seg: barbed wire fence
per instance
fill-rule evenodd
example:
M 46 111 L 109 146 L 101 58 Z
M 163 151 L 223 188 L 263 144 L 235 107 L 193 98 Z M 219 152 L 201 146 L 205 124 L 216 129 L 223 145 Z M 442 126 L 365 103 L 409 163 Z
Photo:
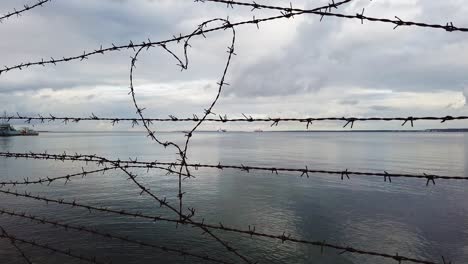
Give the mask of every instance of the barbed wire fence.
M 242 113 L 242 117 L 231 118 L 213 112 L 226 84 L 231 61 L 235 58 L 236 30 L 245 25 L 253 25 L 260 29 L 259 24 L 275 20 L 287 19 L 302 15 L 316 15 L 322 22 L 325 17 L 358 20 L 362 23 L 385 23 L 393 25 L 394 30 L 400 27 L 420 27 L 461 33 L 468 32 L 468 28 L 458 27 L 451 22 L 440 24 L 410 21 L 404 20 L 397 16 L 393 19 L 372 17 L 364 15 L 364 10 L 353 15 L 334 12 L 352 0 L 336 2 L 332 0 L 329 4 L 312 9 L 293 8 L 293 2 L 287 7 L 259 4 L 255 2 L 243 2 L 227 0 L 195 0 L 199 3 L 223 4 L 228 8 L 249 8 L 253 11 L 269 10 L 280 11 L 280 15 L 234 22 L 227 18 L 217 18 L 208 20 L 199 24 L 192 33 L 175 35 L 171 38 L 158 41 L 145 40 L 140 42 L 131 41 L 127 44 L 102 46 L 95 50 L 57 59 L 52 58 L 20 63 L 0 68 L 0 76 L 14 70 L 23 70 L 36 66 L 55 66 L 72 61 L 84 61 L 95 55 L 130 50 L 134 52 L 129 63 L 129 95 L 138 118 L 116 117 L 99 117 L 93 113 L 88 117 L 77 117 L 65 115 L 39 114 L 32 116 L 19 114 L 6 116 L 7 121 L 20 120 L 29 123 L 59 122 L 63 125 L 85 121 L 109 122 L 113 125 L 122 122 L 131 122 L 132 126 L 140 126 L 144 128 L 147 137 L 162 147 L 176 150 L 178 157 L 176 161 L 142 161 L 137 158 L 125 160 L 115 159 L 96 155 L 79 153 L 71 154 L 64 153 L 56 154 L 29 152 L 25 153 L 11 152 L 0 152 L 0 158 L 11 159 L 48 161 L 94 164 L 99 169 L 87 170 L 83 165 L 80 172 L 59 176 L 38 177 L 29 175 L 20 180 L 0 181 L 0 193 L 7 196 L 38 201 L 87 210 L 91 213 L 102 213 L 150 220 L 154 222 L 167 222 L 182 226 L 190 226 L 200 230 L 208 237 L 220 245 L 240 262 L 251 263 L 261 263 L 262 259 L 254 259 L 234 247 L 216 232 L 232 233 L 255 238 L 264 238 L 276 241 L 302 244 L 317 247 L 323 252 L 324 248 L 338 250 L 340 254 L 345 253 L 378 257 L 393 260 L 397 263 L 451 263 L 443 257 L 438 260 L 427 260 L 414 257 L 375 251 L 323 241 L 306 240 L 284 233 L 280 234 L 260 232 L 253 226 L 244 229 L 197 220 L 196 208 L 184 208 L 184 198 L 183 179 L 195 177 L 193 170 L 201 168 L 222 170 L 233 169 L 248 173 L 256 170 L 270 172 L 274 175 L 289 173 L 308 178 L 316 174 L 334 175 L 342 180 L 349 180 L 355 177 L 379 177 L 390 184 L 394 178 L 410 178 L 423 179 L 426 185 L 436 184 L 436 180 L 468 180 L 467 176 L 441 175 L 425 172 L 414 174 L 382 171 L 378 172 L 352 171 L 346 168 L 324 169 L 288 167 L 271 167 L 247 165 L 207 164 L 189 162 L 188 152 L 192 138 L 201 125 L 206 122 L 270 122 L 272 127 L 284 122 L 304 123 L 307 129 L 315 122 L 330 121 L 339 121 L 344 123 L 343 127 L 354 128 L 354 122 L 400 121 L 402 127 L 408 124 L 413 127 L 415 121 L 437 121 L 443 123 L 456 120 L 467 120 L 468 116 L 424 116 L 388 117 L 278 117 L 258 118 Z M 146 51 L 153 48 L 160 48 L 176 60 L 181 70 L 188 70 L 190 41 L 196 37 L 207 38 L 207 34 L 218 31 L 231 33 L 231 37 L 226 53 L 226 60 L 221 72 L 214 98 L 201 116 L 179 118 L 175 114 L 165 118 L 149 118 L 144 115 L 145 109 L 138 101 L 137 88 L 134 84 L 138 59 Z M 66 184 L 72 184 L 75 178 L 87 179 L 93 175 L 109 173 L 117 171 L 123 173 L 133 185 L 139 189 L 139 194 L 151 197 L 156 205 L 172 213 L 175 217 L 158 216 L 145 213 L 89 205 L 75 200 L 70 201 L 60 198 L 52 198 L 8 188 L 52 183 L 62 181 Z M 197 259 L 207 262 L 226 263 L 234 263 L 214 255 L 194 253 L 187 249 L 149 243 L 87 227 L 67 223 L 5 208 L 0 208 L 0 216 L 25 219 L 37 225 L 47 225 L 116 240 L 145 247 L 157 249 L 163 253 L 174 254 Z M 26 263 L 33 263 L 21 245 L 27 245 L 61 254 L 80 261 L 92 263 L 110 263 L 92 256 L 84 256 L 69 249 L 62 249 L 17 236 L 0 226 L 0 238 L 7 239 Z M 140 180 L 132 169 L 158 170 L 173 176 L 177 184 L 177 204 L 171 203 L 164 197 L 151 190 Z M 185 133 L 185 140 L 183 144 L 162 140 L 152 126 L 154 122 L 191 122 L 196 124 Z M 51 1 L 41 0 L 32 5 L 25 5 L 19 10 L 15 9 L 0 17 L 0 23 L 11 17 L 18 16 Z M 167 43 L 182 44 L 183 52 L 182 57 L 168 48 Z
M 0 23 L 2 23 L 6 20 L 12 17 L 20 17 L 23 13 L 28 12 L 28 11 L 37 7 L 40 7 L 49 2 L 51 2 L 51 0 L 38 0 L 37 2 L 31 5 L 24 4 L 22 8 L 17 10 L 16 8 L 12 11 L 0 16 Z

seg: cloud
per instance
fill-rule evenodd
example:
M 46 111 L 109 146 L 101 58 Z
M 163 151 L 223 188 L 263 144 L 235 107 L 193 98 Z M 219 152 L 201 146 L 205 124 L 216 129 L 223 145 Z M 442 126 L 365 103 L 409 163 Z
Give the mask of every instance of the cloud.
M 466 105 L 467 104 L 468 96 L 468 87 L 466 87 L 465 89 L 464 87 L 463 93 L 465 104 Z
M 228 86 L 224 87 L 219 103 L 214 109 L 216 113 L 239 117 L 243 113 L 259 116 L 312 116 L 329 115 L 348 116 L 436 114 L 440 115 L 461 113 L 466 109 L 468 58 L 468 40 L 463 33 L 450 33 L 440 30 L 401 26 L 394 30 L 389 24 L 365 22 L 326 17 L 320 23 L 320 16 L 304 15 L 298 17 L 260 24 L 260 30 L 253 25 L 238 27 L 236 33 L 236 54 L 233 58 L 227 76 Z M 279 13 L 275 11 L 258 10 L 252 13 L 248 8 L 228 8 L 224 5 L 163 0 L 153 1 L 87 1 L 72 0 L 55 2 L 17 18 L 6 21 L 0 28 L 0 33 L 9 40 L 0 42 L 1 64 L 12 65 L 23 62 L 81 54 L 103 46 L 126 44 L 131 40 L 135 42 L 166 39 L 178 34 L 191 32 L 202 21 L 215 17 L 229 17 L 233 22 L 251 19 L 253 14 L 258 18 Z M 130 61 L 135 52 L 131 50 L 92 56 L 87 60 L 9 72 L 0 76 L 0 103 L 8 112 L 45 113 L 66 113 L 85 116 L 91 114 L 133 116 L 134 111 L 128 92 Z M 202 112 L 216 95 L 217 85 L 226 61 L 226 49 L 231 37 L 228 31 L 207 34 L 207 39 L 200 37 L 194 38 L 189 49 L 189 70 L 181 72 L 172 56 L 158 47 L 143 52 L 138 59 L 134 77 L 138 99 L 148 110 L 148 115 L 159 116 L 173 115 L 186 116 Z M 391 18 L 396 14 L 402 19 L 443 24 L 451 20 L 457 25 L 468 25 L 467 8 L 458 0 L 439 1 L 398 0 L 355 1 L 338 11 L 353 14 L 365 8 L 366 15 Z M 181 44 L 173 43 L 167 46 L 176 54 L 183 56 Z M 17 0 L 4 0 L 1 5 L 7 10 L 17 6 Z M 300 0 L 294 6 L 315 6 L 311 2 Z M 281 1 L 271 3 L 282 5 Z
M 359 102 L 359 100 L 353 99 L 344 99 L 338 102 L 341 104 L 346 105 L 357 105 Z
M 468 47 L 468 39 L 451 35 L 446 32 L 414 28 L 405 28 L 401 27 L 396 30 L 391 30 L 391 25 L 367 22 L 362 26 L 359 21 L 339 20 L 332 18 L 326 18 L 324 23 L 313 19 L 307 20 L 300 26 L 298 36 L 291 44 L 281 51 L 281 56 L 264 58 L 236 73 L 235 83 L 239 87 L 233 93 L 239 96 L 290 94 L 295 93 L 310 93 L 329 87 L 340 86 L 344 89 L 359 86 L 370 89 L 387 89 L 405 91 L 462 90 L 467 80 L 466 73 L 468 69 L 468 53 L 464 52 Z M 425 2 L 405 1 L 384 1 L 380 4 L 372 3 L 365 7 L 368 15 L 380 14 L 384 17 L 389 17 L 389 9 L 392 13 L 397 12 L 406 19 L 413 19 L 421 21 L 436 21 L 440 16 L 435 10 L 439 8 L 448 11 L 447 7 L 456 3 L 430 4 Z M 449 17 L 460 17 L 460 24 L 468 20 L 458 11 L 452 10 Z M 350 7 L 347 11 L 352 12 Z

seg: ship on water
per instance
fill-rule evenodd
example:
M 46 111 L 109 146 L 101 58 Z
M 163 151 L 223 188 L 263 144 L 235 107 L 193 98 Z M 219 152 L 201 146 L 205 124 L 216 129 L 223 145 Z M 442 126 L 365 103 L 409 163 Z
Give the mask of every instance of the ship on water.
M 5 112 L 4 117 L 0 123 L 0 137 L 11 136 L 36 136 L 40 134 L 38 132 L 33 130 L 26 127 L 21 128 L 17 130 L 12 126 L 8 123 L 8 119 Z

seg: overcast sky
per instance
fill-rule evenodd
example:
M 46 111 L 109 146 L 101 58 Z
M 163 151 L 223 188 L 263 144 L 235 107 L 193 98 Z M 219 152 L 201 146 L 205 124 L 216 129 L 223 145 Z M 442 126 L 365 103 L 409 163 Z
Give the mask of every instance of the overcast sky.
M 260 24 L 260 30 L 253 25 L 237 27 L 236 54 L 225 80 L 232 85 L 226 86 L 213 112 L 231 117 L 241 117 L 242 113 L 256 117 L 392 116 L 447 115 L 467 115 L 468 77 L 468 33 L 412 27 L 400 27 L 394 31 L 391 24 L 364 22 L 325 17 L 321 23 L 319 16 L 309 14 Z M 280 12 L 260 10 L 252 12 L 246 7 L 226 8 L 225 4 L 207 3 L 196 3 L 192 0 L 55 0 L 41 7 L 4 21 L 0 26 L 0 51 L 1 65 L 10 65 L 52 57 L 58 58 L 76 55 L 104 46 L 141 42 L 149 38 L 153 41 L 168 39 L 174 35 L 190 33 L 204 20 L 229 17 L 232 22 L 275 15 Z M 130 59 L 134 52 L 130 50 L 93 56 L 84 61 L 13 71 L 0 75 L 0 110 L 28 115 L 88 116 L 136 117 L 131 98 L 128 94 Z M 190 64 L 188 70 L 181 72 L 174 59 L 160 48 L 154 48 L 142 53 L 138 61 L 135 76 L 137 98 L 147 117 L 166 117 L 170 114 L 179 117 L 200 116 L 216 95 L 217 83 L 223 70 L 230 41 L 230 31 L 222 31 L 195 38 L 189 51 Z M 468 6 L 461 0 L 355 0 L 336 11 L 353 15 L 365 8 L 365 15 L 392 18 L 396 15 L 404 20 L 445 24 L 451 20 L 454 25 L 468 27 Z M 72 125 L 65 127 L 56 124 L 38 125 L 38 129 L 77 129 L 100 130 L 112 129 L 109 123 L 89 122 L 78 126 Z M 252 130 L 256 128 L 280 130 L 305 128 L 304 124 L 281 124 L 273 129 L 263 123 L 243 125 L 222 125 L 223 128 Z M 355 129 L 400 129 L 400 123 L 368 123 L 355 123 Z M 17 0 L 1 0 L 0 13 L 6 13 L 27 3 Z M 328 3 L 320 0 L 293 1 L 293 7 L 314 8 Z M 416 128 L 467 126 L 463 121 L 445 124 L 418 122 Z M 312 129 L 341 129 L 342 123 L 314 123 Z M 154 127 L 161 130 L 184 129 L 165 122 Z M 289 6 L 289 1 L 259 1 L 255 2 Z M 182 46 L 170 43 L 169 48 L 182 56 Z M 218 129 L 220 123 L 203 125 L 202 129 Z M 114 130 L 127 130 L 128 126 L 120 123 Z

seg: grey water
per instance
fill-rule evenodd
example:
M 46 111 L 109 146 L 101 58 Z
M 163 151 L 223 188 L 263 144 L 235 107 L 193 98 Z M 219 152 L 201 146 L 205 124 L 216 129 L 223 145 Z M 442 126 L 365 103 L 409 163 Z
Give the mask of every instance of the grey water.
M 465 263 L 468 257 L 468 182 L 441 180 L 427 186 L 424 179 L 392 178 L 391 184 L 378 177 L 352 176 L 341 181 L 340 175 L 310 174 L 308 178 L 296 173 L 245 172 L 237 170 L 198 169 L 191 172 L 197 177 L 183 180 L 184 208 L 195 208 L 197 220 L 245 229 L 254 225 L 257 231 L 279 235 L 284 234 L 301 239 L 327 242 L 345 246 L 442 262 L 441 255 L 455 263 Z M 327 169 L 403 173 L 429 173 L 453 176 L 468 176 L 468 133 L 302 133 L 298 132 L 258 133 L 196 133 L 189 148 L 189 162 L 196 163 L 225 164 Z M 0 194 L 0 208 L 28 213 L 55 221 L 84 226 L 146 242 L 204 254 L 234 262 L 241 261 L 201 231 L 195 228 L 105 213 L 95 212 L 23 198 Z M 43 133 L 36 137 L 22 137 L 0 138 L 0 151 L 21 152 L 75 153 L 92 154 L 121 159 L 136 158 L 143 161 L 176 161 L 175 149 L 161 147 L 141 133 L 110 133 Z M 202 263 L 203 261 L 119 241 L 55 227 L 0 214 L 0 224 L 9 234 L 52 246 L 114 263 Z M 161 207 L 149 195 L 140 195 L 140 190 L 120 171 L 110 171 L 72 179 L 66 185 L 61 181 L 46 185 L 10 188 L 52 198 L 128 211 L 176 218 L 173 212 Z M 229 233 L 214 232 L 241 253 L 260 263 L 396 263 L 378 257 L 354 255 L 329 249 L 294 243 Z M 0 158 L 0 181 L 32 179 L 65 175 L 96 168 L 96 164 Z M 139 180 L 160 197 L 166 197 L 171 204 L 177 204 L 178 178 L 173 175 L 166 175 L 165 171 L 135 169 Z M 27 245 L 18 244 L 35 263 L 80 263 L 72 258 Z M 6 239 L 0 241 L 0 263 L 24 263 L 18 253 Z M 182 133 L 160 133 L 163 139 L 182 143 L 185 139 Z

